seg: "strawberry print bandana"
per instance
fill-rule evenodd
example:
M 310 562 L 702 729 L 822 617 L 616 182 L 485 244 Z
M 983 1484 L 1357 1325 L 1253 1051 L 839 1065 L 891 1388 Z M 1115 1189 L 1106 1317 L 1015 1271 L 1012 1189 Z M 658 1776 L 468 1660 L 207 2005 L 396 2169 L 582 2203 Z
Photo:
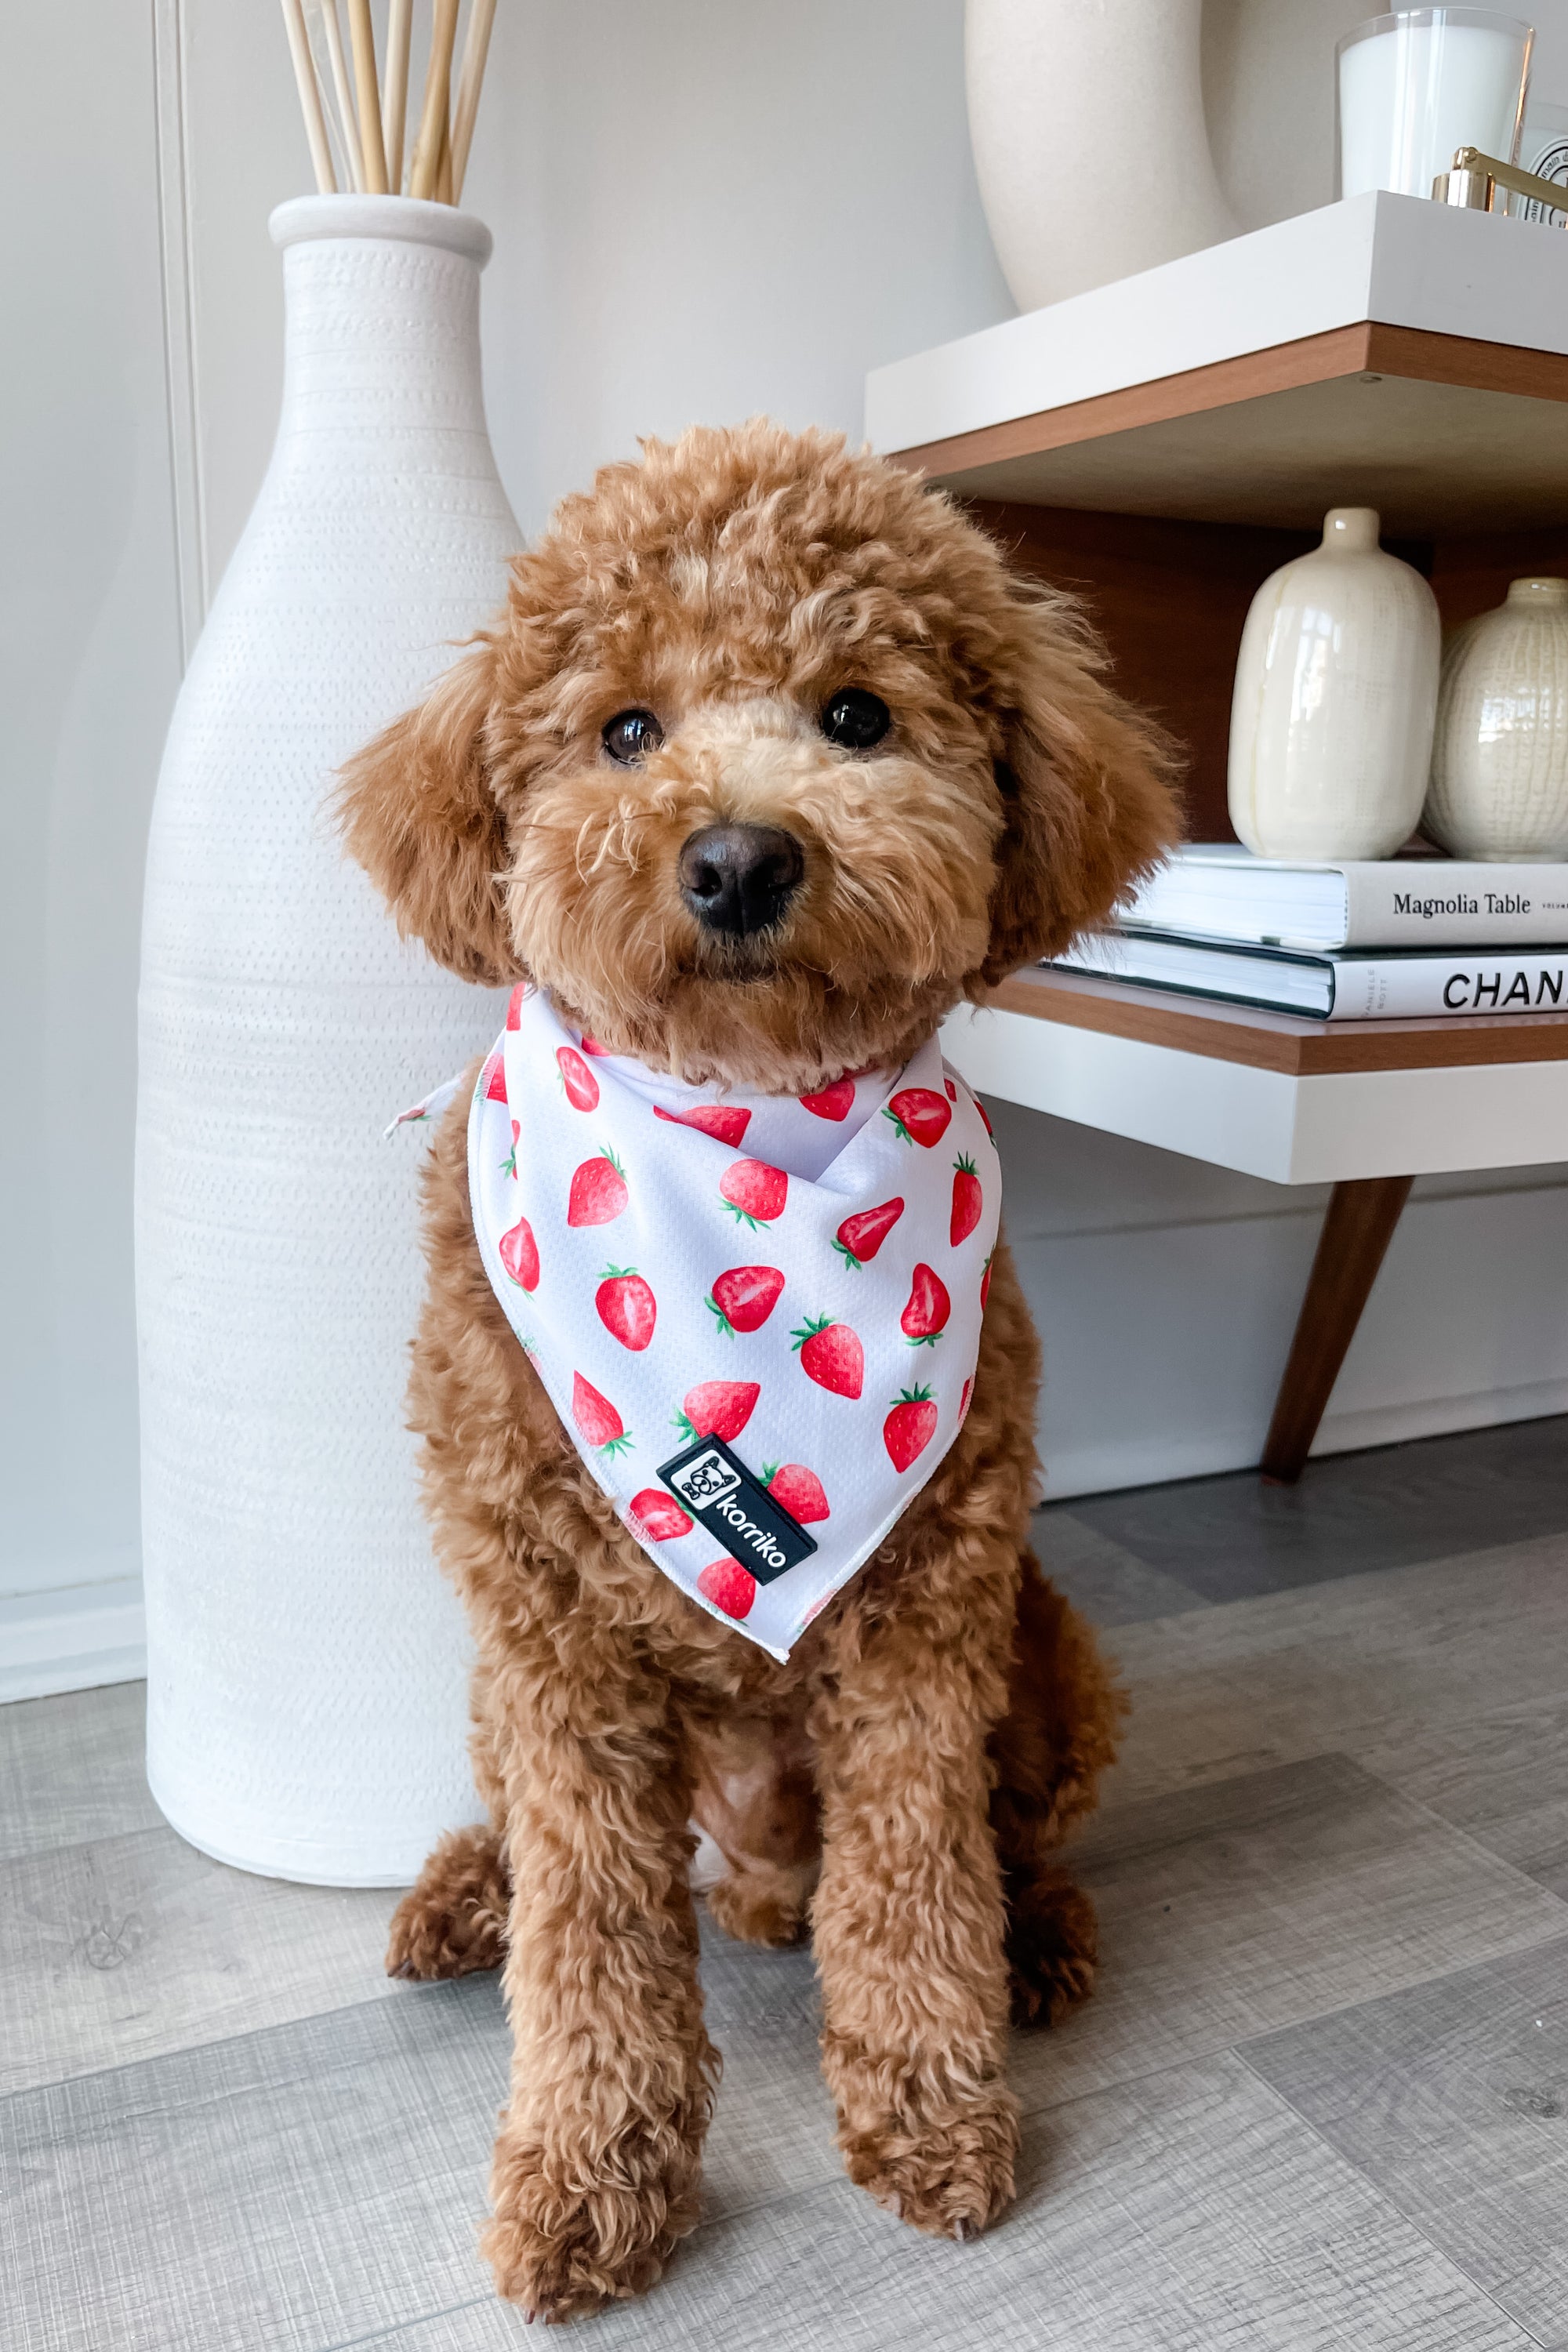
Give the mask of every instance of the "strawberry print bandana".
M 969 1404 L 999 1213 L 1000 1167 L 982 1108 L 930 1039 L 901 1069 L 861 1074 L 800 1098 L 679 1085 L 564 1026 L 544 994 L 526 985 L 514 990 L 505 1032 L 483 1065 L 469 1112 L 468 1168 L 474 1224 L 489 1282 L 584 1462 L 648 1557 L 692 1599 L 783 1660 L 805 1626 L 877 1548 L 948 1453 Z

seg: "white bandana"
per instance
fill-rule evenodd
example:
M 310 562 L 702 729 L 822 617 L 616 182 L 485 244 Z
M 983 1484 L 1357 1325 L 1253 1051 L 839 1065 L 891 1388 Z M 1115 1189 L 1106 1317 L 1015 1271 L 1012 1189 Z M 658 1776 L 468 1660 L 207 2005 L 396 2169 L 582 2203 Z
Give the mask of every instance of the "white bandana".
M 482 1067 L 470 1110 L 468 1164 L 475 1229 L 489 1279 L 583 1459 L 648 1557 L 690 1597 L 783 1660 L 805 1626 L 880 1543 L 948 1452 L 968 1408 L 999 1213 L 1000 1167 L 983 1110 L 930 1039 L 900 1070 L 869 1072 L 800 1098 L 681 1084 L 603 1049 L 562 1024 L 545 995 L 525 985 L 514 991 L 504 1033 Z M 433 1115 L 437 1096 L 404 1117 Z

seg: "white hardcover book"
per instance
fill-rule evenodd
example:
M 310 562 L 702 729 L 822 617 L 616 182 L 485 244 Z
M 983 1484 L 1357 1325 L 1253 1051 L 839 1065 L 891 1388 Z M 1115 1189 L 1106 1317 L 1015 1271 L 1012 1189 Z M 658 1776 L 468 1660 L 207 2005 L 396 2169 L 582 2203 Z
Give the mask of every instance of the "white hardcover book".
M 1121 924 L 1261 945 L 1330 950 L 1344 948 L 1544 945 L 1568 940 L 1568 863 L 1502 865 L 1424 857 L 1336 863 L 1264 859 L 1233 845 L 1194 845 L 1180 848 L 1118 914 Z
M 1568 949 L 1473 953 L 1343 952 L 1317 955 L 1142 931 L 1084 934 L 1055 963 L 1055 967 L 1188 994 L 1205 995 L 1331 1021 L 1439 1017 L 1453 1014 L 1525 1014 L 1568 1011 Z

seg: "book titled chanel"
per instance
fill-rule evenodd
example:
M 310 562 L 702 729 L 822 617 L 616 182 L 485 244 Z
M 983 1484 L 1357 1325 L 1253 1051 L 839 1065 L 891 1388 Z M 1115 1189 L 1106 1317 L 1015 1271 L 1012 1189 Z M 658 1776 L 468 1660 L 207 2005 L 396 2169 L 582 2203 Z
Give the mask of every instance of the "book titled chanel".
M 1568 947 L 1494 952 L 1456 950 L 1428 953 L 1366 950 L 1312 954 L 1144 930 L 1085 934 L 1056 961 L 1060 968 L 1191 994 L 1205 995 L 1331 1021 L 1568 1013 Z

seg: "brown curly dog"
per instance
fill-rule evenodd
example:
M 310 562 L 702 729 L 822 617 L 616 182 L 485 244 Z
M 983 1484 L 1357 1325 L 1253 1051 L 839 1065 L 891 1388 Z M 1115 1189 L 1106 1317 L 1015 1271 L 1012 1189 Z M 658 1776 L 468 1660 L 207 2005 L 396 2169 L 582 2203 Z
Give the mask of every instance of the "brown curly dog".
M 1011 1261 L 998 1249 L 968 1421 L 915 1504 L 781 1664 L 690 1602 L 629 1536 L 567 1437 L 489 1289 L 469 1221 L 462 1098 L 441 1127 L 426 1175 L 428 1296 L 416 1347 L 411 1400 L 437 1546 L 478 1635 L 473 1760 L 491 1825 L 446 1837 L 395 1918 L 389 1968 L 422 1979 L 502 1966 L 516 2049 L 484 2243 L 502 2294 L 555 2319 L 647 2288 L 694 2222 L 718 2059 L 704 2030 L 690 1870 L 695 1815 L 729 1864 L 708 1901 L 725 1929 L 766 1943 L 811 1933 L 826 2010 L 822 2048 L 848 2174 L 906 2221 L 952 2238 L 980 2232 L 1012 2197 L 1018 2116 L 1004 2075 L 1007 2012 L 1046 2021 L 1091 1985 L 1093 1912 L 1048 1856 L 1112 1755 L 1121 1704 L 1085 1625 L 1041 1578 L 1026 1549 L 1038 1351 Z M 1066 599 L 1011 575 L 995 546 L 945 499 L 834 436 L 700 429 L 603 471 L 514 565 L 506 609 L 430 696 L 352 762 L 344 780 L 345 836 L 407 931 L 458 975 L 497 984 L 531 974 L 573 1024 L 658 1070 L 795 1095 L 910 1055 L 949 1009 L 1102 916 L 1174 831 L 1166 747 L 1103 683 L 1101 654 Z M 680 883 L 682 845 L 713 824 L 779 829 L 795 844 L 793 886 L 762 924 L 713 928 Z M 827 740 L 823 717 L 847 688 L 887 730 L 858 751 Z

